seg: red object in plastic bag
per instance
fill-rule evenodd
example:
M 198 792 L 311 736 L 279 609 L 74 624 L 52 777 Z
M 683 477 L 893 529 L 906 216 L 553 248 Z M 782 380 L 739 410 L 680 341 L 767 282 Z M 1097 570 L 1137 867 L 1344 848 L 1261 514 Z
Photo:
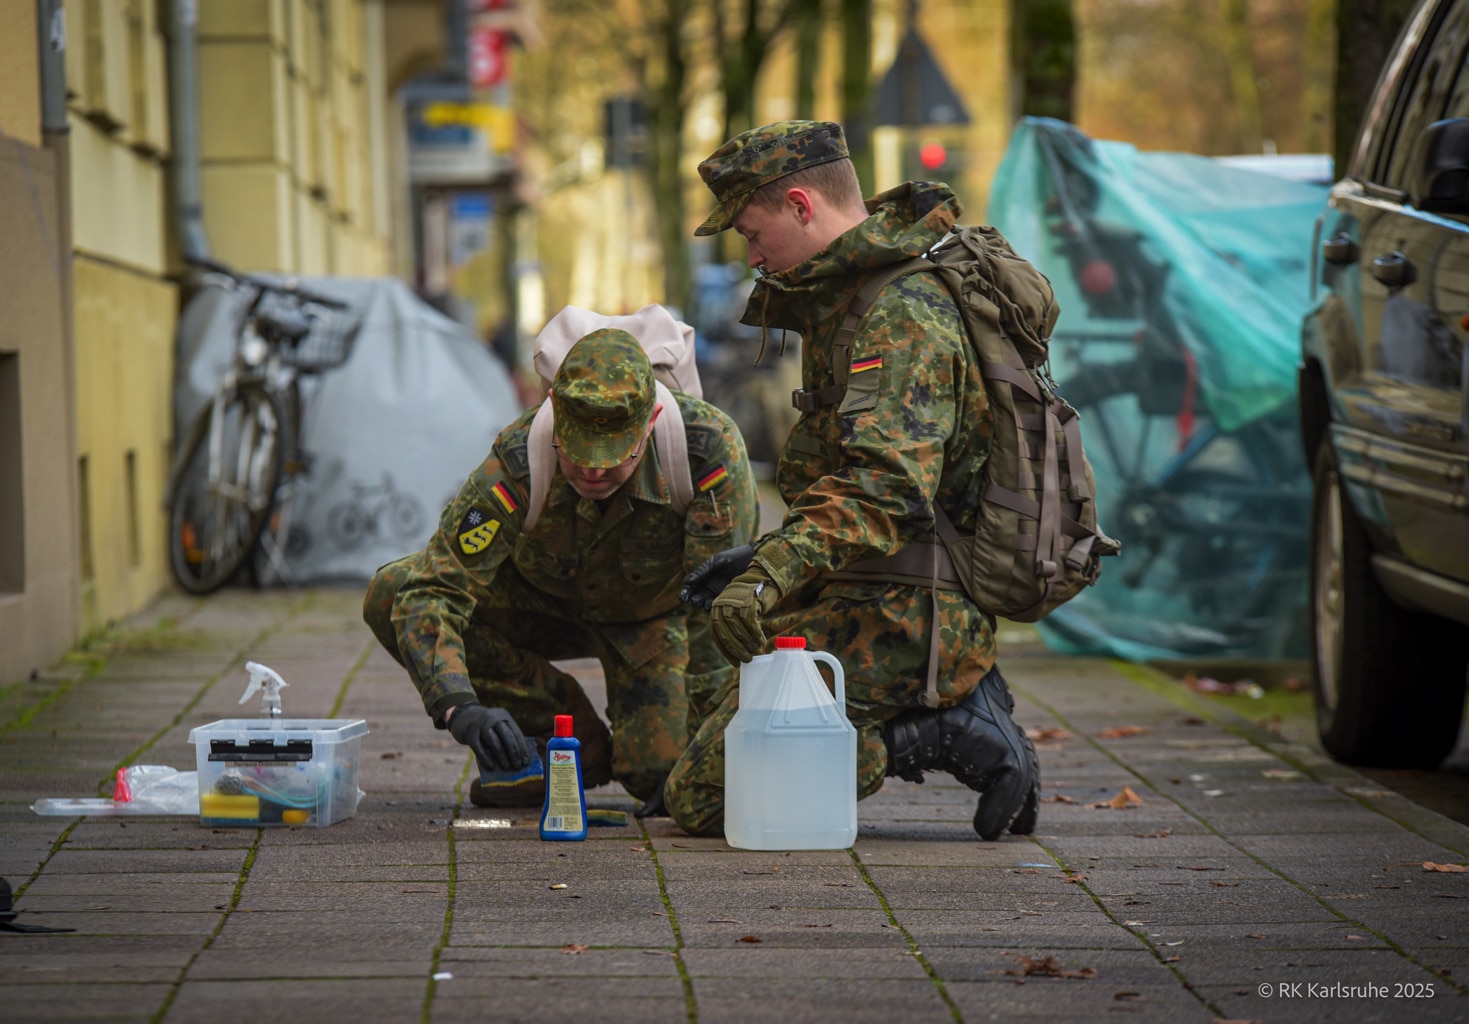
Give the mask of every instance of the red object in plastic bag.
M 133 801 L 133 795 L 126 778 L 126 768 L 121 768 L 117 770 L 113 799 L 114 803 L 127 803 Z

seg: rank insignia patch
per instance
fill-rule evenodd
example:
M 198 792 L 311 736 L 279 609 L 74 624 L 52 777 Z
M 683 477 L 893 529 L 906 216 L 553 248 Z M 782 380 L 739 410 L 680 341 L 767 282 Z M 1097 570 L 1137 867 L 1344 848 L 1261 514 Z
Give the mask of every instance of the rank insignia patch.
M 850 374 L 856 374 L 872 370 L 881 369 L 883 362 L 881 355 L 867 358 L 855 360 L 851 363 Z
M 729 476 L 723 464 L 719 464 L 711 471 L 698 480 L 697 487 L 700 492 L 706 492 L 724 481 Z
M 517 510 L 518 504 L 510 491 L 503 481 L 496 483 L 492 489 L 492 493 L 508 513 L 512 513 Z
M 471 508 L 461 523 L 457 537 L 460 548 L 466 555 L 475 555 L 486 549 L 492 541 L 501 525 L 499 520 L 491 519 L 483 512 L 476 508 Z

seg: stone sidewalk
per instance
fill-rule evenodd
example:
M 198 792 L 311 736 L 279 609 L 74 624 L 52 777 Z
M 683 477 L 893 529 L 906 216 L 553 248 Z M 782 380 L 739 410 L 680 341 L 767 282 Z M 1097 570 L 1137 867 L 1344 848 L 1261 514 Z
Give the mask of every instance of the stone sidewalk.
M 356 1018 L 395 1021 L 991 1021 L 1448 1021 L 1469 1018 L 1469 874 L 1425 870 L 1424 865 L 1469 862 L 1469 830 L 1140 670 L 1101 661 L 1052 658 L 1025 631 L 1002 635 L 1003 664 L 1020 701 L 1016 717 L 1037 736 L 1047 789 L 1038 834 L 984 844 L 969 829 L 974 796 L 939 774 L 920 787 L 894 779 L 859 807 L 860 837 L 852 851 L 755 854 L 684 836 L 665 819 L 592 830 L 587 843 L 541 843 L 533 814 L 490 814 L 463 800 L 470 758 L 428 722 L 404 674 L 370 641 L 354 589 L 317 589 L 289 595 L 230 590 L 201 601 L 176 595 L 43 677 L 0 687 L 0 874 L 16 887 L 20 923 L 77 929 L 54 935 L 0 933 L 0 1018 L 206 1021 Z M 366 718 L 360 785 L 368 794 L 355 816 L 328 828 L 203 828 L 192 818 L 39 818 L 28 809 L 38 797 L 104 796 L 118 766 L 138 762 L 194 768 L 190 728 L 241 713 L 246 658 L 275 667 L 291 684 L 283 696 L 287 716 Z M 631 799 L 609 786 L 588 796 L 603 807 L 632 807 Z M 594 663 L 577 668 L 595 686 Z

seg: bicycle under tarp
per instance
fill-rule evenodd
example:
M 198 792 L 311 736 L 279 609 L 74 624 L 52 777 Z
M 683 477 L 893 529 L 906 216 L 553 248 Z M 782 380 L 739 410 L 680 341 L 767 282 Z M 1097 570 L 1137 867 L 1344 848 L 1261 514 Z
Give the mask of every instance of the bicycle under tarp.
M 359 323 L 346 303 L 302 289 L 292 280 L 273 281 L 240 272 L 213 260 L 189 259 L 211 282 L 246 295 L 234 332 L 231 361 L 210 396 L 188 426 L 170 472 L 167 491 L 170 567 L 181 588 L 200 595 L 220 588 L 254 560 L 278 578 L 290 582 L 289 556 L 293 497 L 311 463 L 302 443 L 301 377 L 326 371 L 347 360 Z

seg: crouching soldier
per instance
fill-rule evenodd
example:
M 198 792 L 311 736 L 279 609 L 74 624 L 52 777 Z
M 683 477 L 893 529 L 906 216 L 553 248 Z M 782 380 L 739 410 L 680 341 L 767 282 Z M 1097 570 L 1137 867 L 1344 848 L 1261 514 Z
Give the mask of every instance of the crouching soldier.
M 680 581 L 713 553 L 750 541 L 758 521 L 756 493 L 741 435 L 730 417 L 701 400 L 657 383 L 643 344 L 627 330 L 604 326 L 578 338 L 562 360 L 550 387 L 551 430 L 533 430 L 536 410 L 529 410 L 498 435 L 490 454 L 447 508 L 427 549 L 382 567 L 368 586 L 363 615 L 382 645 L 408 672 L 434 725 L 473 750 L 483 771 L 510 779 L 530 762 L 528 735 L 543 754 L 557 714 L 572 714 L 588 789 L 615 779 L 651 813 L 657 812 L 665 778 L 686 744 L 690 722 L 706 716 L 716 691 L 728 690 L 733 670 L 712 641 L 708 613 L 679 602 Z M 481 807 L 540 805 L 545 780 L 530 777 L 511 785 L 471 784 L 470 800 Z M 608 729 L 575 678 L 551 664 L 551 659 L 599 658 L 606 676 Z M 608 318 L 575 309 L 580 319 L 651 330 L 675 323 L 665 309 L 650 307 L 632 316 Z

